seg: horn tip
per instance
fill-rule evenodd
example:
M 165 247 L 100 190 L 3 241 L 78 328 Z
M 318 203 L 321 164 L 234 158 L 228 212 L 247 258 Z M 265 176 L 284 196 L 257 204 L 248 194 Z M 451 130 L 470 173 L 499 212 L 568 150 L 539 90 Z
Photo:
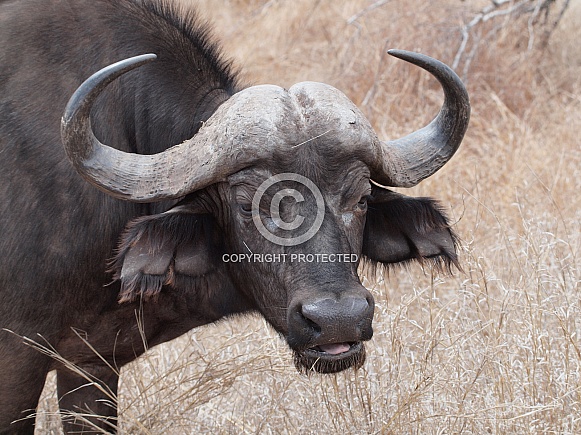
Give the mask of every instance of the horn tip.
M 412 53 L 410 52 L 405 50 L 397 49 L 388 49 L 387 52 L 389 54 L 392 56 L 397 57 L 399 57 L 408 53 Z
M 411 51 L 404 50 L 398 49 L 390 49 L 386 52 L 392 56 L 412 63 L 416 63 L 421 60 L 428 58 L 429 59 L 426 55 L 419 53 Z

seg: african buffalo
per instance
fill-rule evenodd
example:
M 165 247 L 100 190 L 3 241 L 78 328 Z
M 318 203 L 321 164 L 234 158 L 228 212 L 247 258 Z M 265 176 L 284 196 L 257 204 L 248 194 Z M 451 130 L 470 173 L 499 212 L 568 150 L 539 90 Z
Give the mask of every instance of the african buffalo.
M 451 158 L 461 142 L 469 121 L 469 98 L 459 78 L 444 64 L 423 55 L 401 51 L 389 52 L 426 70 L 438 79 L 445 93 L 444 105 L 432 124 L 394 142 L 380 140 L 358 108 L 340 91 L 323 83 L 303 82 L 286 89 L 272 85 L 245 87 L 196 15 L 160 0 L 4 0 L 0 2 L 0 360 L 0 433 L 33 433 L 33 419 L 20 420 L 36 408 L 47 372 L 56 369 L 60 409 L 89 410 L 104 417 L 94 423 L 112 431 L 117 414 L 99 389 L 57 361 L 24 344 L 22 337 L 43 341 L 115 394 L 119 377 L 109 366 L 120 367 L 144 353 L 144 341 L 151 346 L 174 339 L 192 328 L 238 313 L 259 312 L 287 341 L 299 370 L 332 373 L 364 363 L 364 342 L 372 337 L 373 297 L 360 283 L 357 273 L 360 258 L 377 265 L 429 258 L 444 266 L 456 263 L 455 238 L 434 200 L 405 197 L 382 186 L 410 187 L 433 174 Z M 81 422 L 67 421 L 65 431 L 83 430 Z

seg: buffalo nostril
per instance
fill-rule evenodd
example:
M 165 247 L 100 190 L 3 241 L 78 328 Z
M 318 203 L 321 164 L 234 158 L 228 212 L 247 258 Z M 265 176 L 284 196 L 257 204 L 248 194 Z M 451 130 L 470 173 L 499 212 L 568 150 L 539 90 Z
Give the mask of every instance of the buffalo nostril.
M 308 323 L 319 327 L 318 323 L 321 317 L 318 309 L 316 304 L 306 304 L 301 307 L 300 313 L 303 319 Z
M 360 323 L 369 317 L 370 305 L 366 298 L 354 297 L 345 297 L 337 300 L 333 298 L 327 298 L 304 304 L 301 308 L 301 313 L 304 319 L 308 321 L 310 325 L 316 325 L 320 331 L 324 333 L 334 329 L 336 331 L 357 329 Z
M 305 311 L 305 306 L 302 306 L 299 311 L 300 317 L 307 326 L 311 329 L 318 334 L 321 332 L 321 328 L 317 322 L 317 316 L 312 314 L 312 309 L 308 307 Z

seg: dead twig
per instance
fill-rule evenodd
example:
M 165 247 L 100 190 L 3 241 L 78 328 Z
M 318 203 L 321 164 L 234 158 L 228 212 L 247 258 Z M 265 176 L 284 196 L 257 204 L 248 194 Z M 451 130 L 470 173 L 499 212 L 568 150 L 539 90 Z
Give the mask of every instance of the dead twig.
M 513 25 L 521 19 L 527 17 L 526 23 L 528 34 L 527 50 L 530 51 L 534 48 L 536 39 L 536 28 L 549 25 L 549 15 L 554 6 L 559 2 L 555 0 L 492 0 L 490 4 L 485 7 L 461 28 L 462 37 L 452 65 L 453 69 L 458 69 L 461 63 L 464 63 L 462 74 L 465 77 L 476 54 L 482 42 L 488 40 L 503 27 Z M 545 48 L 551 35 L 558 25 L 570 4 L 570 0 L 564 0 L 556 18 L 545 31 L 541 40 L 541 47 Z M 484 28 L 486 23 L 494 23 L 489 29 Z M 544 21 L 538 18 L 544 14 Z M 468 49 L 471 39 L 472 47 Z

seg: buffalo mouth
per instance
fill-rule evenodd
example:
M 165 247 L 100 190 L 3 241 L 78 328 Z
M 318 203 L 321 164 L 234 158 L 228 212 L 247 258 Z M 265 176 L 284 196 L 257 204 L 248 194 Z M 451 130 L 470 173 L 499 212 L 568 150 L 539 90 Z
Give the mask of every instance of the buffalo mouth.
M 357 369 L 361 367 L 365 360 L 365 345 L 361 342 L 343 342 L 317 345 L 306 349 L 294 352 L 294 360 L 297 370 L 304 373 L 315 372 L 326 374 L 335 373 L 351 368 Z

